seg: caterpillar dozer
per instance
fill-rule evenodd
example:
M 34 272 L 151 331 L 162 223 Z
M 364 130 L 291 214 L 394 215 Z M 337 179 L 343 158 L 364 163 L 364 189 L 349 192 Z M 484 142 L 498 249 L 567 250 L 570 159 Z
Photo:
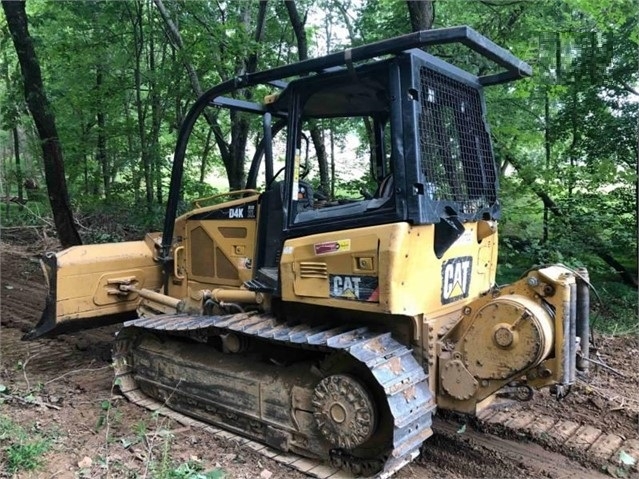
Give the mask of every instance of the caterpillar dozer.
M 41 321 L 24 339 L 33 339 L 123 321 L 112 350 L 117 379 L 125 395 L 143 394 L 173 410 L 293 454 L 318 459 L 356 475 L 390 475 L 416 457 L 423 442 L 432 434 L 432 418 L 437 408 L 475 415 L 499 393 L 525 399 L 536 389 L 547 387 L 560 398 L 575 381 L 579 344 L 588 343 L 588 288 L 581 275 L 559 264 L 531 269 L 512 285 L 496 286 L 499 208 L 497 175 L 482 89 L 531 75 L 531 67 L 467 26 L 413 33 L 281 67 L 235 77 L 205 92 L 190 109 L 179 131 L 163 231 L 132 242 L 78 246 L 42 256 L 49 292 Z M 197 201 L 192 210 L 177 216 L 186 151 L 196 120 L 210 110 L 227 109 L 259 120 L 263 128 L 243 190 L 228 192 L 223 202 L 207 206 Z M 359 120 L 367 133 L 367 154 L 376 190 L 342 201 L 318 193 L 307 179 L 309 128 Z M 479 59 L 480 76 L 424 51 L 443 44 L 457 44 L 454 50 Z M 350 135 L 345 141 L 347 154 L 334 160 L 357 175 Z M 242 92 L 257 88 L 271 92 L 262 102 L 248 101 Z M 274 150 L 281 146 L 284 166 L 275 173 Z

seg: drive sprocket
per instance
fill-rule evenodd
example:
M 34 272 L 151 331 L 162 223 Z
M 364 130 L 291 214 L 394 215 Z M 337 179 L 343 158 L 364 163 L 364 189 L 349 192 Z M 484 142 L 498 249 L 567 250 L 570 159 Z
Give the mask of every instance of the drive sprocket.
M 312 402 L 315 409 L 314 416 L 319 430 L 326 439 L 334 446 L 350 450 L 365 443 L 374 433 L 376 424 L 376 415 L 375 404 L 372 398 L 363 386 L 354 378 L 348 375 L 336 374 L 327 377 L 321 380 L 314 390 Z

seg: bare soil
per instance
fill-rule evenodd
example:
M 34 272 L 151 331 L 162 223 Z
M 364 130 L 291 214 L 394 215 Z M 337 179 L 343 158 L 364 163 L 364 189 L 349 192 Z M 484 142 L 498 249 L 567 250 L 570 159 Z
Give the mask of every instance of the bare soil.
M 534 400 L 521 406 L 521 409 L 551 416 L 558 419 L 568 419 L 581 424 L 590 424 L 608 433 L 614 433 L 626 438 L 639 438 L 639 338 L 635 336 L 625 336 L 621 337 L 603 337 L 597 338 L 598 349 L 595 353 L 594 358 L 618 372 L 593 364 L 587 377 L 581 376 L 567 397 L 559 401 L 545 390 L 538 392 Z
M 110 344 L 117 327 L 109 327 L 32 342 L 20 342 L 21 335 L 36 323 L 43 307 L 46 289 L 36 256 L 45 245 L 22 236 L 0 244 L 0 320 L 0 385 L 9 388 L 0 395 L 0 417 L 8 418 L 28 431 L 51 438 L 53 444 L 43 458 L 43 464 L 37 471 L 12 474 L 7 469 L 6 445 L 0 435 L 0 477 L 33 478 L 154 478 L 189 461 L 207 472 L 219 467 L 226 472 L 225 478 L 303 478 L 303 474 L 239 446 L 234 442 L 215 438 L 200 430 L 188 428 L 129 403 L 114 388 L 110 364 Z M 599 472 L 528 442 L 510 441 L 469 429 L 462 433 L 450 422 L 438 421 L 434 436 L 425 443 L 420 458 L 399 472 L 395 477 L 406 478 L 543 477 L 603 477 Z M 518 407 L 559 418 L 570 419 L 631 438 L 639 439 L 639 340 L 635 337 L 598 338 L 598 360 L 620 372 L 593 366 L 590 377 L 574 387 L 571 395 L 560 403 L 546 393 L 538 393 L 534 400 Z

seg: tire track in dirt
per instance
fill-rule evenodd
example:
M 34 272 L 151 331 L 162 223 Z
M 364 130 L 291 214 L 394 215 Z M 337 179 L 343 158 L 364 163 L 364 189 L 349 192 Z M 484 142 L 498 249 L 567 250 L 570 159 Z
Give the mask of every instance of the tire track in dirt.
M 31 256 L 14 247 L 7 251 L 4 243 L 2 243 L 2 261 L 0 267 L 0 289 L 1 293 L 0 306 L 0 325 L 7 327 L 15 327 L 25 332 L 36 324 L 44 307 L 46 295 L 46 290 L 44 277 L 38 262 Z
M 94 343 L 89 344 L 84 341 L 70 341 L 65 338 L 61 340 L 54 339 L 25 342 L 21 340 L 22 332 L 12 327 L 3 327 L 0 345 L 0 361 L 5 368 L 23 371 L 31 382 L 44 382 L 54 377 L 74 370 L 95 369 L 101 367 L 106 367 L 98 379 L 94 373 L 88 374 L 83 374 L 83 387 L 92 388 L 90 384 L 96 381 L 103 384 L 104 378 L 109 377 L 107 384 L 112 383 L 113 371 L 109 366 L 110 358 L 110 341 L 98 340 Z
M 449 421 L 439 419 L 435 421 L 434 428 L 437 434 L 457 444 L 461 444 L 463 448 L 474 451 L 482 457 L 494 455 L 504 462 L 504 477 L 549 477 L 567 479 L 580 479 L 586 477 L 593 479 L 602 479 L 609 477 L 587 467 L 561 454 L 547 450 L 537 444 L 525 441 L 515 441 L 478 431 L 468 426 L 461 433 L 459 425 Z

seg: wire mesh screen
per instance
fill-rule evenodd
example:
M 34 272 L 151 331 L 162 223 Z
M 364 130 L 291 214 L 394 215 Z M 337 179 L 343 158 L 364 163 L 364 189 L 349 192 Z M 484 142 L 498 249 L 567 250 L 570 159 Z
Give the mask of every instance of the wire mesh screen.
M 475 88 L 424 67 L 420 70 L 421 80 L 421 114 L 420 118 L 421 168 L 425 178 L 426 192 L 432 199 L 456 202 L 461 213 L 472 214 L 491 205 L 496 199 L 496 173 L 487 129 L 482 117 L 482 106 L 480 93 Z

